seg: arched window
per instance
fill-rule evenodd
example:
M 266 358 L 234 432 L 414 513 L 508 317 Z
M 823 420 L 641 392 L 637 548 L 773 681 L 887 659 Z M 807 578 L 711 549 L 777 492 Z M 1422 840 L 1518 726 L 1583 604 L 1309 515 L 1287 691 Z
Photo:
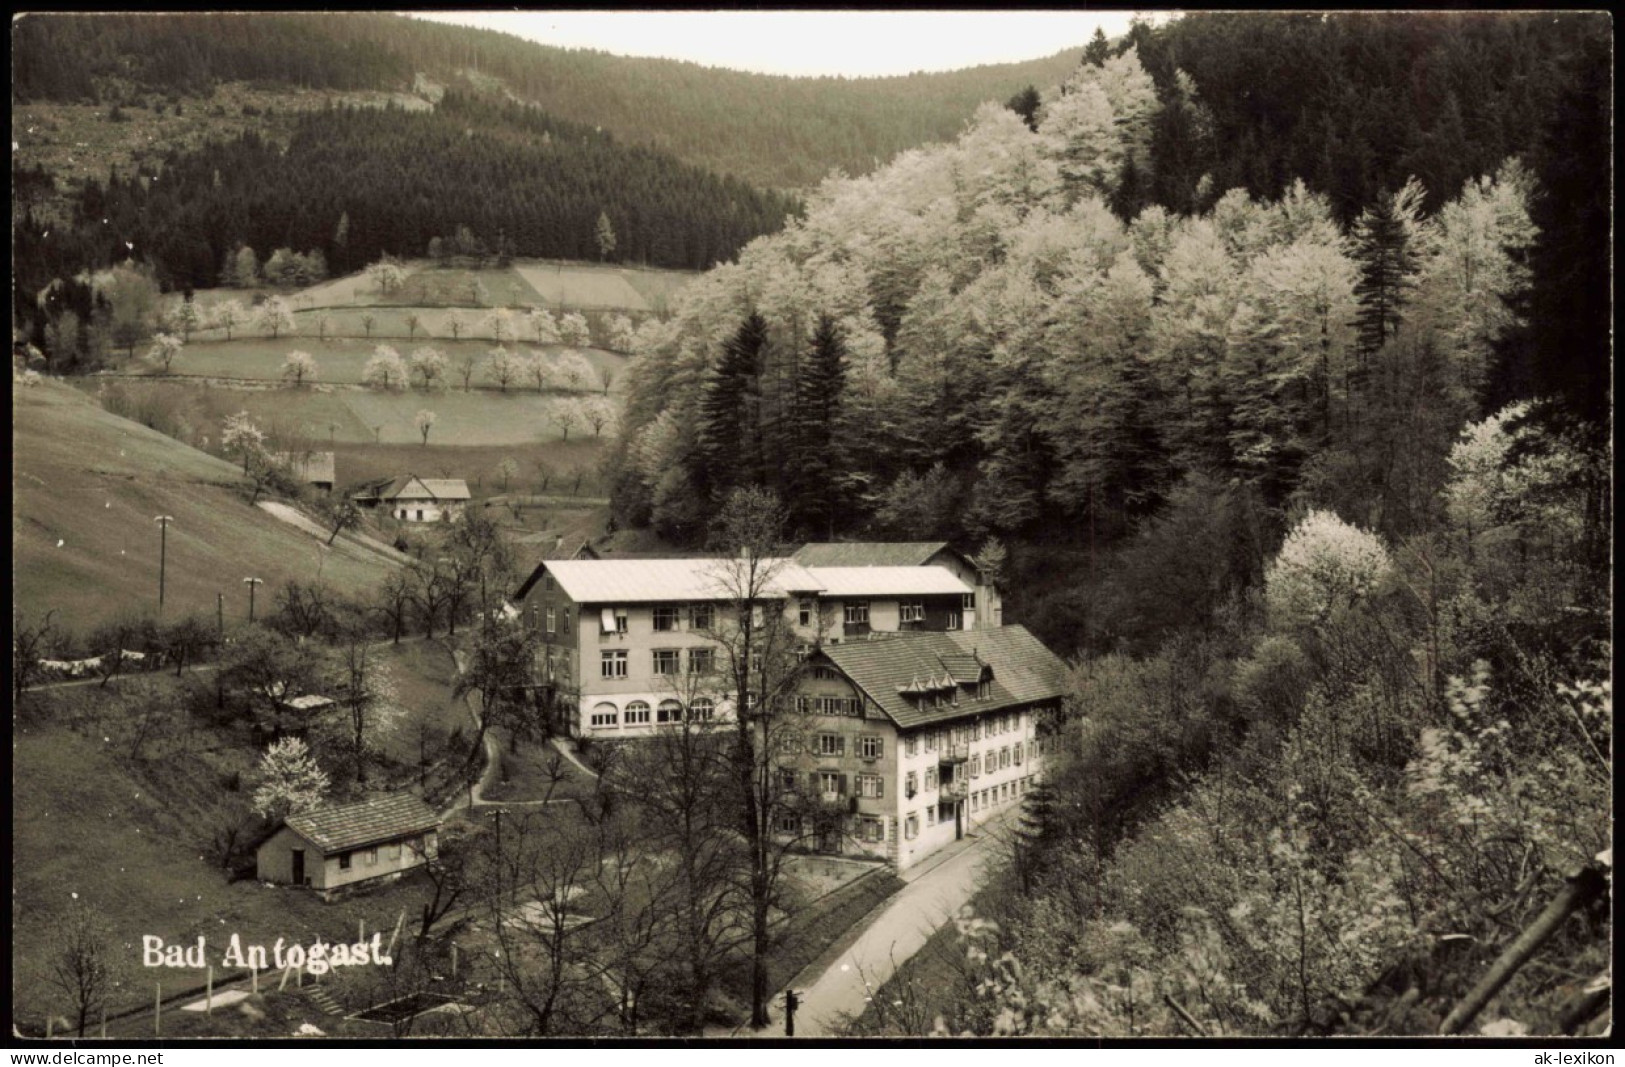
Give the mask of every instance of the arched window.
M 651 710 L 649 703 L 639 700 L 634 700 L 628 704 L 625 710 L 624 724 L 627 726 L 646 725 L 650 723 Z
M 618 721 L 618 709 L 613 703 L 603 702 L 593 706 L 590 722 L 591 726 L 612 728 L 616 726 Z
M 696 721 L 707 722 L 712 720 L 715 708 L 715 702 L 709 698 L 700 698 L 691 703 L 691 714 Z
M 680 702 L 674 699 L 661 700 L 657 713 L 657 723 L 678 723 L 682 721 L 682 706 Z

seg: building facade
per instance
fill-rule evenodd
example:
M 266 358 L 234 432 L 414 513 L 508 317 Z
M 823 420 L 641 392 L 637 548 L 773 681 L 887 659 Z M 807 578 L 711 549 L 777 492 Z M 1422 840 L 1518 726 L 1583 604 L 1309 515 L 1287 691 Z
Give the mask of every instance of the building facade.
M 816 850 L 885 859 L 903 870 L 1019 803 L 1041 773 L 1043 754 L 1059 718 L 1066 666 L 1020 625 L 995 630 L 896 634 L 869 641 L 826 646 L 811 655 L 798 687 L 797 710 L 805 719 L 792 750 L 780 754 L 787 786 L 805 781 L 806 795 L 823 807 L 813 813 L 785 810 L 778 831 Z
M 394 481 L 377 492 L 376 503 L 388 509 L 392 517 L 403 522 L 424 523 L 455 519 L 460 516 L 470 500 L 471 495 L 465 481 L 461 479 L 426 479 L 413 475 L 407 475 Z M 366 504 L 368 500 L 359 496 L 356 502 Z
M 558 726 L 580 736 L 609 739 L 642 736 L 690 715 L 703 720 L 732 713 L 725 700 L 729 636 L 742 627 L 735 613 L 742 602 L 740 561 L 728 559 L 543 560 L 515 596 L 522 620 L 539 637 L 537 676 L 555 703 L 569 709 Z M 756 560 L 759 583 L 752 612 L 754 624 L 787 635 L 805 649 L 869 640 L 872 635 L 899 632 L 968 632 L 983 627 L 977 606 L 979 594 L 996 602 L 996 592 L 981 592 L 942 563 L 805 566 L 792 557 Z

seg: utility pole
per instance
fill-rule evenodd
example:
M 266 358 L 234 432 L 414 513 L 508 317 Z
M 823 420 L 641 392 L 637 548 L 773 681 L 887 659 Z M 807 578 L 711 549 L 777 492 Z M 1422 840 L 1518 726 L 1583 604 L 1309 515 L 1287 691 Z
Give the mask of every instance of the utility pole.
M 156 516 L 154 521 L 161 525 L 160 580 L 158 604 L 159 613 L 161 617 L 164 608 L 167 547 L 167 526 L 174 521 L 172 517 L 167 515 Z
M 217 592 L 217 620 L 218 634 L 222 644 L 224 643 L 224 596 L 223 592 Z
M 795 1036 L 794 1021 L 794 1013 L 800 1005 L 799 995 L 792 989 L 786 989 L 785 994 L 785 1036 L 790 1037 Z
M 256 577 L 248 577 L 243 579 L 244 583 L 249 585 L 250 592 L 249 599 L 249 609 L 248 620 L 251 625 L 253 623 L 255 614 L 255 594 L 257 585 L 263 583 L 263 580 Z

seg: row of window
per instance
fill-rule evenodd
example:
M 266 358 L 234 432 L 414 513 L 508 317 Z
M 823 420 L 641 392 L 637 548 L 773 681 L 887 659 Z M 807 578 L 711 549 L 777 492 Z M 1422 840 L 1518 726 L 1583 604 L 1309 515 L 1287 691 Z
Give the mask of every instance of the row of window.
M 625 678 L 629 676 L 629 653 L 625 648 L 600 651 L 600 677 L 606 679 Z M 681 673 L 683 649 L 656 649 L 651 651 L 652 673 L 657 676 L 675 676 Z M 691 648 L 687 651 L 687 673 L 694 675 L 711 675 L 715 669 L 715 657 L 713 648 Z
M 983 739 L 984 734 L 989 737 L 1022 729 L 1021 714 L 1016 712 L 1007 712 L 989 716 L 979 717 L 966 724 L 924 731 L 904 737 L 905 754 L 912 757 L 917 753 L 916 745 L 922 742 L 926 753 L 937 752 L 940 746 L 958 745 Z M 984 690 L 988 683 L 983 683 Z
M 837 716 L 862 717 L 863 709 L 863 702 L 860 698 L 835 696 L 797 696 L 797 710 L 804 714 L 813 714 Z
M 380 859 L 380 853 L 385 861 L 399 861 L 402 856 L 403 845 L 400 841 L 355 852 L 340 853 L 338 857 L 339 870 L 352 870 L 353 858 L 359 856 L 363 867 L 376 866 Z
M 1031 788 L 1032 777 L 1028 776 L 970 794 L 970 807 L 973 812 L 987 809 L 998 803 L 1018 798 Z M 929 805 L 924 810 L 924 826 L 953 822 L 955 818 L 954 804 L 949 802 L 938 805 Z M 921 823 L 919 813 L 909 812 L 904 819 L 904 838 L 911 840 L 918 836 Z
M 822 733 L 815 736 L 812 748 L 814 754 L 825 757 L 844 757 L 846 753 L 846 736 L 834 733 Z M 877 760 L 883 758 L 884 740 L 879 736 L 865 735 L 857 738 L 853 754 L 865 760 Z M 783 748 L 787 751 L 793 751 L 798 747 L 793 737 L 786 737 Z
M 653 630 L 657 632 L 675 632 L 682 628 L 686 617 L 687 628 L 692 631 L 710 631 L 714 625 L 714 606 L 706 604 L 694 604 L 689 606 L 667 605 L 657 606 L 652 609 Z M 601 610 L 600 630 L 604 634 L 627 634 L 629 626 L 628 609 L 616 607 L 608 607 Z M 851 625 L 867 625 L 870 620 L 870 605 L 868 601 L 848 601 L 843 606 L 844 623 Z M 923 602 L 899 603 L 899 621 L 904 624 L 924 622 L 925 615 Z M 798 622 L 802 627 L 813 626 L 818 609 L 816 601 L 804 599 L 798 603 Z M 546 610 L 546 633 L 557 633 L 556 624 L 561 621 L 564 629 L 568 630 L 570 623 L 568 606 L 562 609 L 562 619 L 556 617 L 554 608 Z M 961 629 L 961 612 L 953 611 L 948 613 L 947 630 Z M 963 594 L 962 610 L 974 609 L 974 594 Z M 548 574 L 545 587 L 551 591 L 554 587 L 554 579 Z
M 612 728 L 622 725 L 629 727 L 656 724 L 676 724 L 686 720 L 708 722 L 714 718 L 715 702 L 707 698 L 700 698 L 690 703 L 686 716 L 682 703 L 673 699 L 664 700 L 653 710 L 646 701 L 635 700 L 628 703 L 624 711 L 611 702 L 601 702 L 592 708 L 589 721 L 591 726 L 597 728 Z

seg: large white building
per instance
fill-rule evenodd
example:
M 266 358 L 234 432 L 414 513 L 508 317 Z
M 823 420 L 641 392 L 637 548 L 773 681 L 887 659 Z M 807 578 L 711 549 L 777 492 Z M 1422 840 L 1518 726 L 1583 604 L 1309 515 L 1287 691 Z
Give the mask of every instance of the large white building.
M 579 736 L 611 738 L 645 735 L 690 713 L 706 718 L 719 712 L 719 635 L 732 623 L 723 617 L 740 601 L 738 559 L 544 559 L 515 595 L 524 621 L 540 637 L 539 674 L 546 685 L 570 703 L 573 713 L 558 725 Z M 998 625 L 999 597 L 964 557 L 942 544 L 869 544 L 804 546 L 795 556 L 758 560 L 757 612 L 782 613 L 797 642 L 809 648 L 867 639 L 872 633 L 985 630 Z M 832 560 L 832 565 L 810 566 L 801 561 L 806 557 Z

